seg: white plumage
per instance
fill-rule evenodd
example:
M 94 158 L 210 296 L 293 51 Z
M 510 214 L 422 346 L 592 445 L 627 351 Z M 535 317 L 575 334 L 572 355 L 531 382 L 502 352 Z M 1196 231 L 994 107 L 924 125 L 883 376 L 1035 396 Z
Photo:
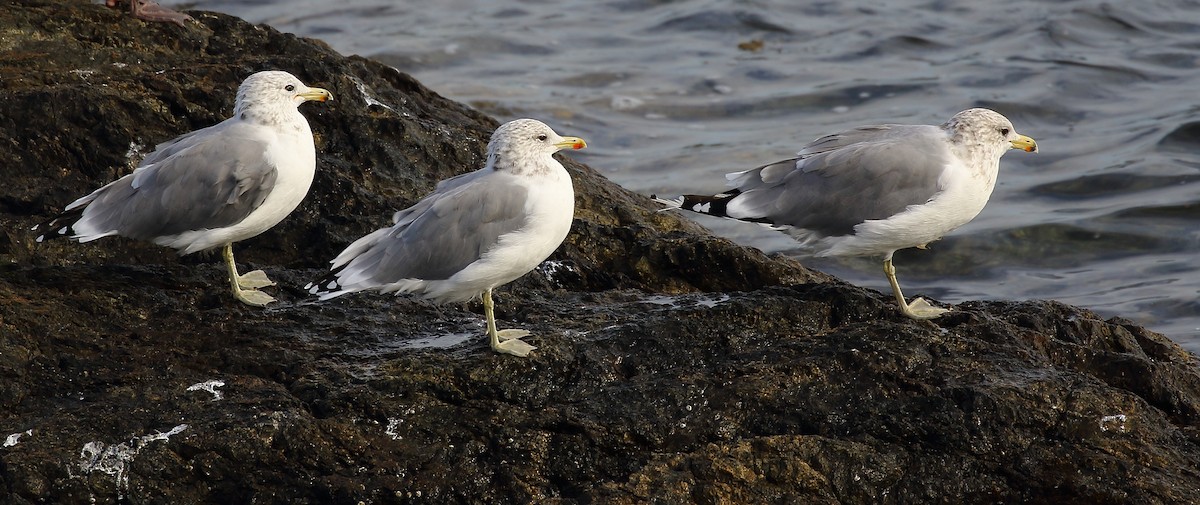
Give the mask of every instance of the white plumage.
M 798 241 L 801 249 L 814 256 L 878 256 L 883 259 L 884 269 L 903 313 L 918 320 L 936 317 L 947 311 L 918 298 L 907 304 L 896 279 L 892 259 L 895 250 L 926 245 L 972 220 L 985 206 L 995 186 L 1001 156 L 1010 149 L 1038 150 L 1035 140 L 1017 133 L 1006 117 L 987 109 L 978 108 L 962 111 L 940 126 L 918 125 L 870 125 L 822 137 L 805 146 L 796 157 L 726 176 L 734 190 L 711 196 L 688 195 L 675 199 L 656 199 L 672 208 L 760 223 L 786 233 Z
M 41 232 L 37 239 L 68 235 L 82 243 L 113 235 L 139 239 L 174 248 L 182 255 L 222 246 L 234 297 L 245 303 L 261 307 L 275 299 L 255 288 L 273 284 L 261 270 L 238 275 L 232 253 L 232 243 L 262 234 L 292 212 L 306 195 L 315 175 L 315 149 L 309 124 L 296 108 L 305 101 L 331 99 L 329 91 L 308 87 L 288 72 L 266 71 L 249 76 L 239 87 L 234 115 L 216 125 L 186 134 L 158 145 L 133 172 L 67 205 L 63 214 L 35 228 Z
M 433 192 L 414 205 L 395 214 L 392 225 L 357 239 L 332 261 L 332 272 L 305 287 L 324 300 L 362 290 L 417 294 L 438 302 L 462 301 L 482 295 L 492 349 L 524 357 L 534 348 L 519 339 L 526 330 L 496 330 L 491 295 L 492 290 L 531 271 L 557 248 L 569 232 L 573 215 L 574 195 L 569 173 L 551 156 L 561 148 L 579 149 L 587 146 L 581 138 L 560 136 L 540 121 L 519 118 L 498 128 L 489 143 L 487 164 L 481 169 L 440 182 Z

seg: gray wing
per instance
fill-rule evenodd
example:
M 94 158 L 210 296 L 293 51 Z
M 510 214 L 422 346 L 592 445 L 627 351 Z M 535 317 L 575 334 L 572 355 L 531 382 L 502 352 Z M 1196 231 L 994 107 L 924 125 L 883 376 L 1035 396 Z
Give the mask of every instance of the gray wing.
M 171 145 L 172 150 L 169 156 L 160 156 L 157 152 L 148 157 L 153 163 L 143 163 L 135 172 L 109 184 L 76 203 L 88 204 L 82 218 L 75 225 L 76 230 L 116 230 L 121 236 L 149 240 L 193 230 L 219 228 L 238 223 L 260 206 L 274 186 L 277 175 L 277 168 L 265 158 L 266 142 L 251 135 L 243 135 L 242 128 L 236 127 L 212 130 L 205 135 L 192 135 Z
M 434 191 L 420 202 L 406 209 L 398 211 L 393 215 L 393 224 L 399 224 L 414 219 L 436 202 L 435 195 L 448 194 L 461 186 L 467 185 L 479 178 L 485 178 L 494 171 L 482 169 L 462 174 L 440 181 L 436 186 Z
M 221 130 L 232 127 L 232 121 L 227 120 L 215 125 L 186 133 L 164 142 L 157 144 L 154 151 L 149 154 L 139 163 L 139 167 L 155 164 L 185 149 L 206 141 L 207 136 L 217 134 Z
M 765 219 L 776 225 L 785 225 L 813 231 L 829 237 L 852 234 L 855 226 L 867 220 L 885 219 L 904 211 L 908 206 L 926 203 L 940 191 L 939 178 L 951 160 L 944 133 L 938 127 L 918 125 L 881 125 L 863 127 L 817 139 L 801 150 L 798 157 L 727 176 L 740 193 L 729 202 L 727 212 L 731 217 Z
M 413 206 L 397 213 L 397 223 L 391 227 L 371 234 L 354 243 L 334 261 L 334 269 L 340 264 L 347 264 L 338 274 L 338 282 L 344 286 L 367 284 L 374 285 L 388 284 L 405 279 L 440 280 L 448 278 L 479 259 L 498 242 L 499 236 L 518 230 L 526 222 L 525 207 L 528 189 L 505 177 L 490 177 L 491 169 L 485 169 L 444 181 L 435 192 Z

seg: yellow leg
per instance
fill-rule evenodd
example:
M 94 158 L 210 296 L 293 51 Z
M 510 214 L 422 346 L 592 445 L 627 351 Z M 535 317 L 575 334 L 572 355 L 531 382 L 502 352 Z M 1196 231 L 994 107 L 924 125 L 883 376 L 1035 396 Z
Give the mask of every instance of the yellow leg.
M 496 352 L 510 354 L 521 357 L 526 357 L 535 347 L 520 340 L 520 337 L 531 335 L 528 331 L 516 329 L 497 330 L 494 315 L 494 305 L 491 295 L 492 291 L 489 287 L 482 296 L 487 324 L 487 331 L 490 341 L 491 348 Z
M 239 275 L 233 257 L 232 244 L 226 244 L 223 249 L 223 257 L 226 263 L 232 292 L 236 299 L 246 304 L 259 307 L 265 306 L 269 303 L 275 301 L 273 297 L 256 289 L 258 287 L 274 285 L 261 270 L 250 272 L 245 275 Z
M 907 303 L 895 275 L 896 271 L 890 258 L 883 262 L 884 272 L 888 278 L 902 313 L 908 317 L 919 320 L 925 320 L 935 318 L 951 310 L 933 306 L 921 297 L 915 298 L 911 303 Z

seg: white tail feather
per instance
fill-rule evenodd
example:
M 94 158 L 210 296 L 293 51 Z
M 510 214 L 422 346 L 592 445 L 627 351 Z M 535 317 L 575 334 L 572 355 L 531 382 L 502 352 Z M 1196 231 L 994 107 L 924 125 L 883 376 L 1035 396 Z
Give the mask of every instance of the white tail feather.
M 682 208 L 684 201 L 684 197 L 680 196 L 680 197 L 670 199 L 657 197 L 657 195 L 652 195 L 651 198 L 654 201 L 664 205 L 665 207 L 658 212 L 662 212 L 674 210 Z

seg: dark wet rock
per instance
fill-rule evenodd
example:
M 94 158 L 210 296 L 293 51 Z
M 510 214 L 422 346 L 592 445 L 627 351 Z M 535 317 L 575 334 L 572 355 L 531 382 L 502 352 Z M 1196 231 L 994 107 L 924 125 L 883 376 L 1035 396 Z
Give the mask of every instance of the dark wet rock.
M 606 181 L 589 167 L 570 162 L 580 205 L 569 241 L 541 268 L 497 293 L 498 319 L 533 331 L 534 356 L 523 360 L 491 353 L 483 339 L 479 304 L 437 306 L 410 298 L 363 294 L 317 304 L 300 290 L 346 242 L 380 225 L 444 178 L 477 166 L 495 121 L 437 95 L 403 73 L 363 58 L 339 56 L 322 44 L 221 15 L 197 12 L 189 27 L 139 21 L 97 4 L 27 0 L 0 8 L 3 50 L 0 54 L 0 159 L 6 180 L 0 195 L 0 503 L 905 503 L 1192 503 L 1200 493 L 1200 379 L 1194 357 L 1163 337 L 1127 322 L 1052 302 L 971 302 L 933 323 L 900 318 L 889 296 L 855 287 L 714 237 Z M 255 70 L 284 69 L 334 92 L 337 101 L 303 106 L 318 140 L 318 177 L 306 202 L 276 229 L 236 246 L 239 259 L 269 271 L 282 304 L 264 311 L 241 306 L 226 296 L 221 264 L 213 257 L 175 257 L 169 249 L 120 239 L 35 245 L 26 230 L 76 197 L 130 170 L 140 153 L 177 134 L 217 122 L 229 113 L 236 84 Z

